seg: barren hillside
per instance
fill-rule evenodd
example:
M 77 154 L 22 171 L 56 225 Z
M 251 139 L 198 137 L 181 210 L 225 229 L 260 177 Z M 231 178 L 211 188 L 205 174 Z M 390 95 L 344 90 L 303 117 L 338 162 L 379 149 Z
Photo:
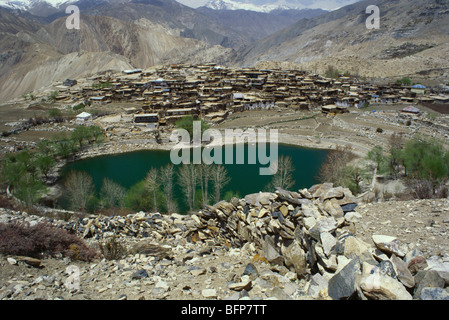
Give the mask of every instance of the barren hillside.
M 263 61 L 285 61 L 301 64 L 302 68 L 322 73 L 330 64 L 342 71 L 369 77 L 381 78 L 405 75 L 422 75 L 441 78 L 449 76 L 448 64 L 449 10 L 443 1 L 438 0 L 428 1 L 416 0 L 394 1 L 376 0 L 378 1 L 363 1 L 313 19 L 302 21 L 252 45 L 239 56 L 239 62 L 245 65 L 251 65 Z M 368 5 L 377 5 L 380 10 L 380 29 L 367 30 L 366 21 L 369 16 L 365 11 Z
M 115 18 L 100 16 L 82 16 L 81 30 L 68 30 L 65 26 L 65 18 L 60 18 L 47 25 L 32 24 L 19 17 L 0 9 L 0 11 L 5 18 L 0 26 L 2 31 L 1 37 L 0 74 L 0 99 L 7 100 L 17 97 L 48 85 L 55 81 L 62 81 L 70 77 L 76 78 L 103 71 L 110 70 L 119 71 L 135 67 L 144 68 L 165 63 L 219 61 L 223 63 L 227 55 L 232 56 L 232 50 L 220 47 L 215 47 L 199 40 L 173 35 L 173 30 L 167 29 L 163 26 L 143 18 L 134 22 L 129 22 Z

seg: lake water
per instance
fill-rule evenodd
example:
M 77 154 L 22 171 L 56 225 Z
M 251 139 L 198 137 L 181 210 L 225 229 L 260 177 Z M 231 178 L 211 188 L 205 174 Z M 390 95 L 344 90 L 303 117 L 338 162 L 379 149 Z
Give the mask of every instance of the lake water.
M 105 155 L 73 162 L 65 166 L 61 173 L 61 183 L 71 170 L 84 171 L 91 176 L 98 192 L 101 187 L 104 178 L 108 178 L 128 189 L 144 179 L 150 168 L 159 168 L 171 162 L 170 157 L 170 151 L 160 150 L 145 150 L 113 155 Z M 291 157 L 295 170 L 292 175 L 296 185 L 290 190 L 296 190 L 310 187 L 318 182 L 316 177 L 319 169 L 328 151 L 279 144 L 277 154 Z M 229 190 L 242 197 L 246 195 L 264 190 L 271 180 L 273 176 L 259 176 L 259 169 L 268 165 L 248 164 L 247 157 L 248 145 L 245 145 L 245 164 L 226 164 L 225 166 L 232 181 L 224 188 L 223 195 Z M 186 211 L 186 204 L 179 186 L 176 186 L 175 195 L 180 211 Z M 267 150 L 267 157 L 271 153 L 268 145 Z M 222 148 L 223 160 L 226 149 Z M 234 145 L 234 159 L 237 153 Z M 212 188 L 208 193 L 212 194 Z

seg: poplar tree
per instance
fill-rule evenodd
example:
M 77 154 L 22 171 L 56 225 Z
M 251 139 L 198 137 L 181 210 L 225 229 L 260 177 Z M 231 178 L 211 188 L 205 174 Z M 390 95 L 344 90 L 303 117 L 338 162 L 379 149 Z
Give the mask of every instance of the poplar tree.
M 231 180 L 231 179 L 228 175 L 227 169 L 222 165 L 221 164 L 219 165 L 215 165 L 212 170 L 212 179 L 214 187 L 215 199 L 216 204 L 220 201 L 221 193 L 223 189 Z

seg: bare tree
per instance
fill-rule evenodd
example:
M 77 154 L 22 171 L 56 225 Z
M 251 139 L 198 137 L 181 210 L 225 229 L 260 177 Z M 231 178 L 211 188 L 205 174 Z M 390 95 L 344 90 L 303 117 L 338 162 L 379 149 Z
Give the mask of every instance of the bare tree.
M 390 154 L 389 163 L 390 173 L 393 177 L 397 178 L 400 172 L 400 167 L 402 160 L 402 151 L 404 147 L 404 142 L 402 134 L 393 133 L 390 138 L 389 141 L 389 150 Z
M 212 179 L 214 187 L 215 197 L 215 202 L 217 203 L 220 201 L 221 193 L 224 187 L 229 183 L 231 179 L 228 175 L 227 169 L 222 165 L 221 164 L 219 165 L 215 165 L 212 170 Z
M 67 177 L 65 183 L 65 187 L 68 193 L 69 198 L 72 209 L 77 210 L 84 212 L 86 211 L 89 199 L 91 198 L 94 192 L 94 185 L 91 177 L 85 172 L 71 171 Z
M 116 207 L 120 208 L 124 207 L 124 199 L 126 195 L 126 189 L 120 185 L 111 180 L 107 178 L 104 178 L 102 186 L 100 192 L 100 199 L 102 207 L 107 208 L 111 208 Z
M 290 189 L 295 185 L 295 181 L 292 174 L 295 169 L 291 157 L 287 156 L 281 155 L 278 160 L 278 169 L 271 182 L 270 186 L 273 188 Z
M 198 179 L 202 194 L 202 203 L 203 205 L 208 204 L 208 190 L 210 182 L 212 179 L 212 171 L 213 167 L 210 165 L 205 164 L 201 164 L 197 166 L 198 170 Z
M 160 186 L 160 181 L 158 173 L 158 170 L 154 168 L 151 168 L 148 172 L 145 179 L 146 185 L 146 187 L 151 194 L 152 192 L 153 198 L 153 209 L 156 213 L 158 210 L 157 200 L 157 196 Z
M 179 168 L 178 177 L 178 182 L 183 189 L 183 193 L 185 194 L 190 210 L 194 210 L 194 204 L 196 191 L 197 179 L 197 173 L 196 166 L 191 164 L 187 165 L 188 164 L 184 164 Z
M 352 151 L 352 147 L 348 145 L 343 147 L 338 145 L 335 150 L 330 150 L 327 155 L 325 160 L 319 170 L 318 177 L 321 182 L 328 182 L 333 183 L 337 185 L 344 185 L 346 172 L 345 169 L 349 162 L 354 159 L 355 155 Z
M 161 181 L 163 181 L 162 186 L 166 201 L 167 212 L 171 213 L 177 211 L 177 207 L 176 203 L 173 198 L 174 182 L 174 168 L 173 164 L 167 164 L 167 165 L 161 168 L 160 171 Z

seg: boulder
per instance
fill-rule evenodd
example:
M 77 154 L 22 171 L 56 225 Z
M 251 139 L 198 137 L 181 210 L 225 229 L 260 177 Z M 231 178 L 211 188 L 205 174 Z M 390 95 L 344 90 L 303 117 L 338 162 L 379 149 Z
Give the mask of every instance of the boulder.
M 332 183 L 321 183 L 323 184 L 318 184 L 313 186 L 308 189 L 309 193 L 311 194 L 313 198 L 318 198 L 325 194 L 334 187 Z
M 397 273 L 395 268 L 393 264 L 390 260 L 384 260 L 380 262 L 379 263 L 376 267 L 381 275 L 386 275 L 392 277 L 393 279 L 397 279 Z
M 362 276 L 359 283 L 360 288 L 365 297 L 369 299 L 376 300 L 412 300 L 413 298 L 404 286 L 398 281 L 390 276 L 382 274 L 375 272 L 375 273 L 367 275 Z
M 329 257 L 333 248 L 334 248 L 337 243 L 337 241 L 335 237 L 331 234 L 328 232 L 323 232 L 322 234 L 321 232 L 320 238 L 324 253 L 325 253 L 325 255 Z
M 335 187 L 337 188 L 333 188 L 326 190 L 328 191 L 322 191 L 324 192 L 320 195 L 320 199 L 323 201 L 327 200 L 328 199 L 340 199 L 344 197 L 345 195 L 344 191 L 342 187 Z
M 138 270 L 131 275 L 131 279 L 135 280 L 139 280 L 144 278 L 148 278 L 148 274 L 146 270 L 145 269 L 141 269 L 139 270 Z
M 270 263 L 282 265 L 284 261 L 284 259 L 279 253 L 275 247 L 273 240 L 269 237 L 267 236 L 266 235 L 262 245 L 262 256 Z
M 371 253 L 368 244 L 367 244 L 361 240 L 353 236 L 348 236 L 344 241 L 344 256 L 348 258 L 348 259 L 352 259 L 356 257 L 358 257 L 363 261 L 373 264 L 377 263 L 376 262 Z
M 295 240 L 287 247 L 282 246 L 282 252 L 284 259 L 285 265 L 290 268 L 293 268 L 296 273 L 299 277 L 304 277 L 307 272 L 306 254 L 302 247 L 300 246 L 299 242 Z
M 400 282 L 405 286 L 408 288 L 413 288 L 415 285 L 415 281 L 413 276 L 407 266 L 407 263 L 399 258 L 395 255 L 392 255 L 391 260 L 394 266 L 397 271 L 397 277 Z
M 440 288 L 426 287 L 421 290 L 420 297 L 421 300 L 449 300 L 449 293 L 447 290 Z
M 318 207 L 313 204 L 313 203 L 309 201 L 308 203 L 303 203 L 301 207 L 304 217 L 312 217 L 315 219 L 320 219 L 321 217 L 320 211 L 319 211 Z
M 380 250 L 390 254 L 394 254 L 402 258 L 406 255 L 408 250 L 407 246 L 402 243 L 401 242 L 401 241 L 396 238 L 391 236 L 381 235 L 374 235 L 373 234 L 372 239 L 377 248 L 381 249 Z
M 427 263 L 429 270 L 433 270 L 437 271 L 441 278 L 445 280 L 446 287 L 447 286 L 449 285 L 449 261 L 444 261 L 443 258 L 437 256 L 433 256 L 428 259 L 427 258 Z
M 357 276 L 361 274 L 361 263 L 358 257 L 349 262 L 341 271 L 336 274 L 329 280 L 328 287 L 328 292 L 330 297 L 335 300 L 347 299 L 351 297 L 356 291 L 356 282 Z
M 268 205 L 273 201 L 275 200 L 276 196 L 275 194 L 267 192 L 261 192 L 259 193 L 251 194 L 244 197 L 246 198 L 244 198 L 247 204 L 248 204 L 255 207 L 259 207 L 264 205 Z
M 317 273 L 316 274 L 312 276 L 311 280 L 307 294 L 311 296 L 316 299 L 324 292 L 328 292 L 328 282 L 321 274 Z
M 412 275 L 416 275 L 419 271 L 423 270 L 428 267 L 426 259 L 422 256 L 414 256 L 410 261 L 407 266 L 409 270 Z
M 133 253 L 138 254 L 142 254 L 157 257 L 161 259 L 166 258 L 172 259 L 172 253 L 170 248 L 165 247 L 158 244 L 155 244 L 145 240 L 144 240 L 135 244 L 132 249 Z
M 357 203 L 350 203 L 342 205 L 341 206 L 341 207 L 344 213 L 352 212 L 356 209 L 357 205 Z
M 287 206 L 283 205 L 279 208 L 279 210 L 282 214 L 284 218 L 285 217 L 288 215 L 289 211 Z
M 419 271 L 415 277 L 416 285 L 414 293 L 414 298 L 416 299 L 420 299 L 421 297 L 421 291 L 425 288 L 444 288 L 445 284 L 445 279 L 441 278 L 437 271 L 433 270 L 426 270 L 424 271 Z
M 346 222 L 351 223 L 355 223 L 359 222 L 362 218 L 362 217 L 359 213 L 352 211 L 348 212 L 347 212 L 344 217 Z
M 333 198 L 331 199 L 326 200 L 325 199 L 323 208 L 331 217 L 332 215 L 335 219 L 340 218 L 344 216 L 344 213 L 340 205 L 337 200 Z
M 320 241 L 320 237 L 321 233 L 326 232 L 332 233 L 332 232 L 336 230 L 337 226 L 337 221 L 332 217 L 323 217 L 316 222 L 316 223 L 309 231 L 310 234 L 315 240 Z
M 22 262 L 33 267 L 40 268 L 42 267 L 42 261 L 38 259 L 24 256 L 18 256 L 14 258 L 19 262 Z
M 243 275 L 248 275 L 252 280 L 256 279 L 259 275 L 259 273 L 255 265 L 251 263 L 250 263 L 248 264 L 247 264 L 243 272 Z

